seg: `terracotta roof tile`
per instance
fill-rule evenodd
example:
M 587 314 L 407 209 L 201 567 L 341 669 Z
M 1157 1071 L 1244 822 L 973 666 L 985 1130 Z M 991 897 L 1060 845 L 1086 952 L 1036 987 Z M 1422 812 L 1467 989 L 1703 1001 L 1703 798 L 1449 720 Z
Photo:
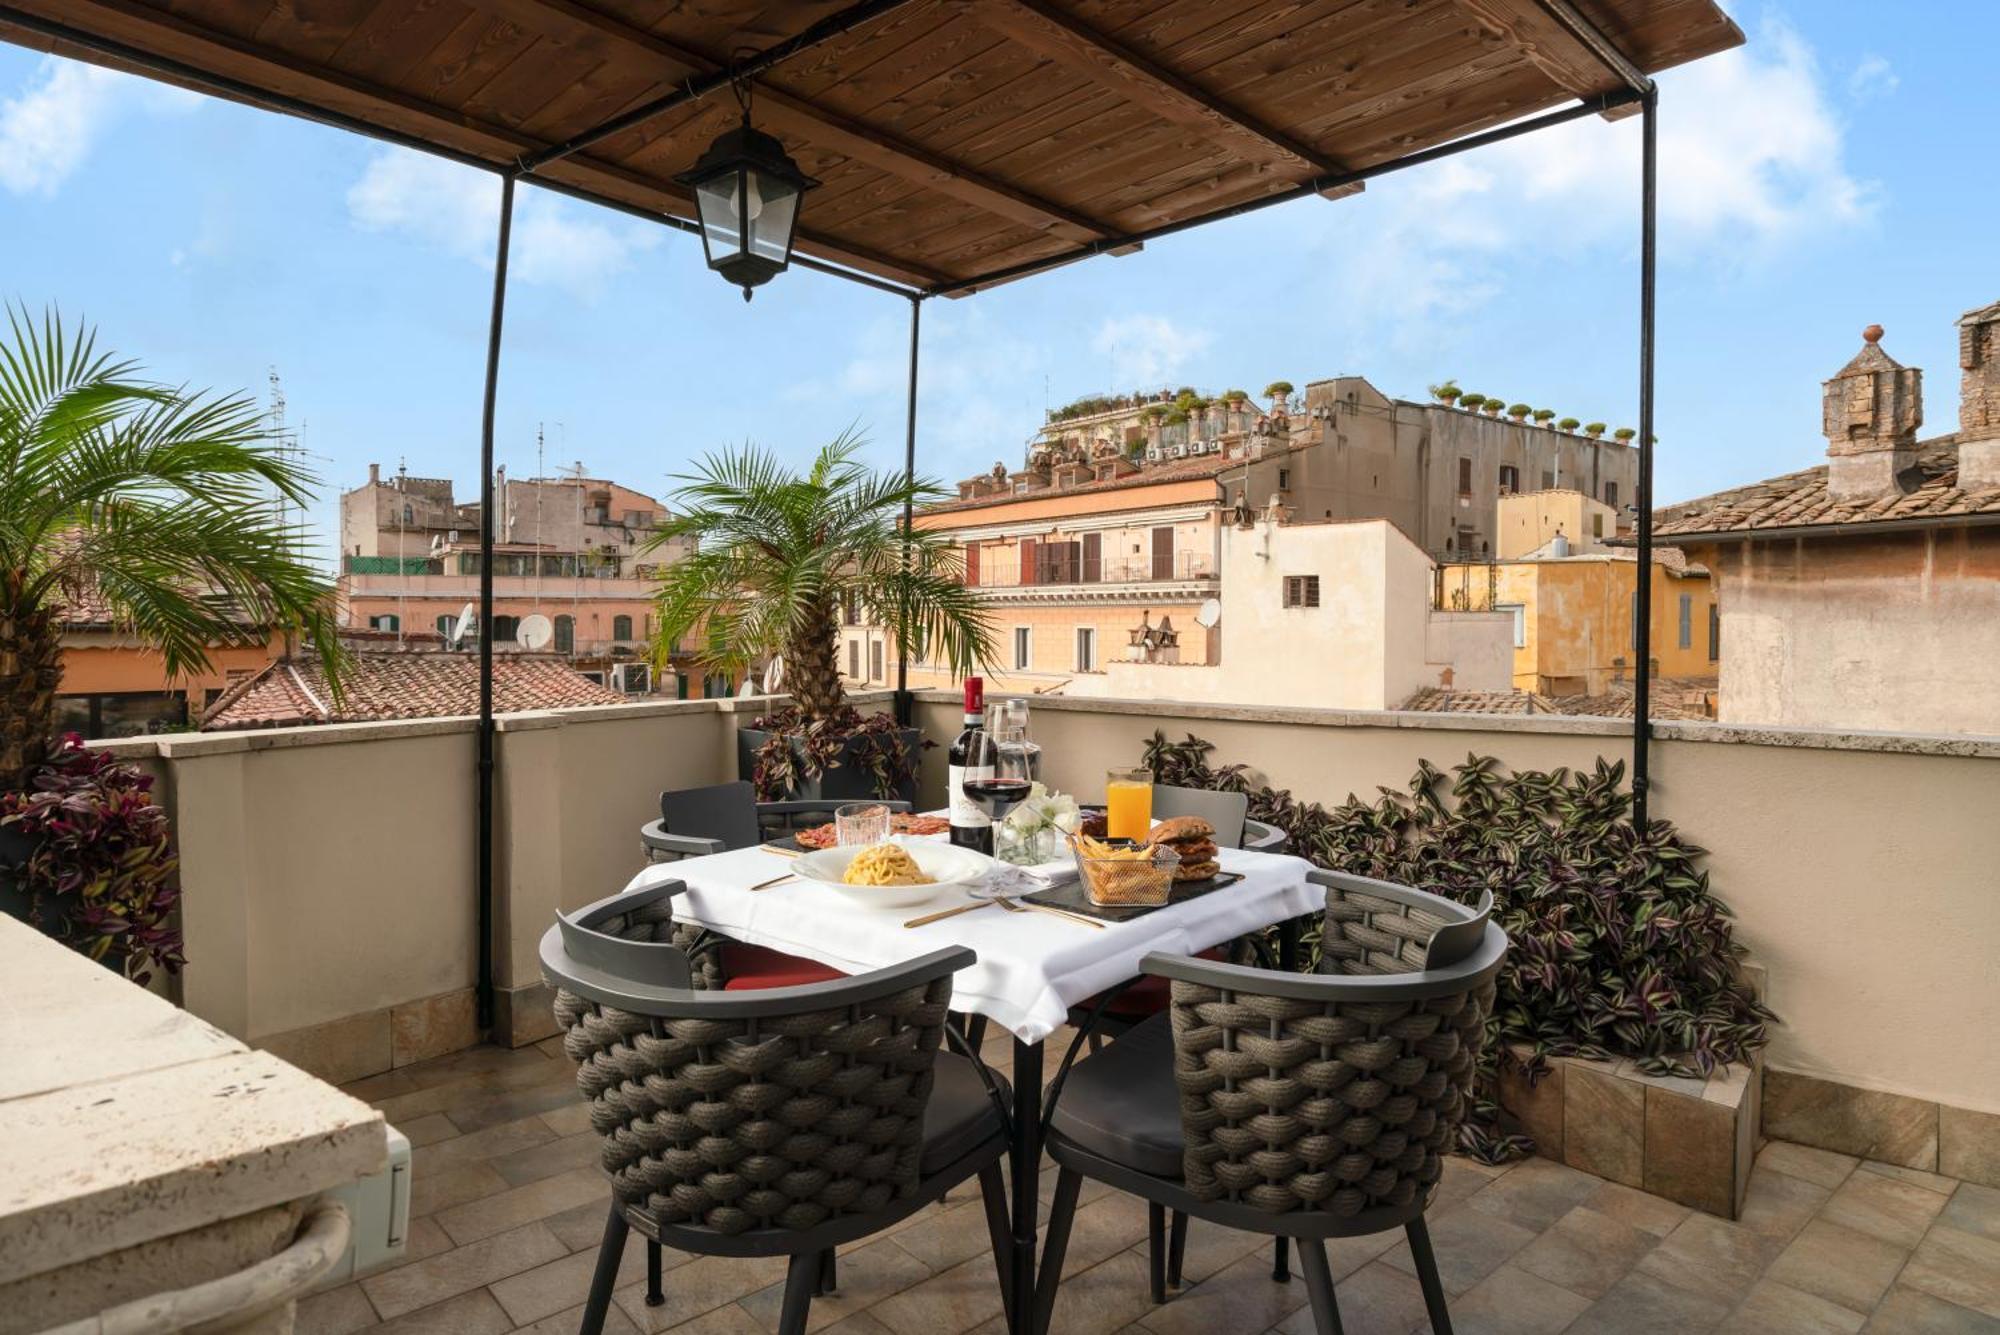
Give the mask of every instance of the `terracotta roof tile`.
M 478 661 L 472 654 L 361 649 L 350 651 L 351 670 L 338 704 L 316 659 L 283 658 L 225 692 L 205 714 L 201 726 L 206 731 L 432 717 L 465 717 L 478 713 Z M 626 697 L 588 679 L 557 658 L 508 654 L 494 656 L 495 713 L 625 703 Z
M 1554 715 L 1631 718 L 1634 698 L 1628 682 L 1600 695 L 1549 696 L 1527 691 L 1455 691 L 1429 687 L 1419 691 L 1401 706 L 1404 711 L 1435 713 L 1461 713 L 1507 715 Z M 1656 719 L 1705 720 L 1711 717 L 1706 700 L 1716 687 L 1715 679 L 1660 678 L 1653 681 L 1651 716 Z
M 1659 509 L 1654 516 L 1655 539 L 1793 527 L 1844 524 L 1860 525 L 1894 519 L 1927 518 L 1949 519 L 1979 514 L 2000 514 L 2000 488 L 1968 493 L 1959 489 L 1956 436 L 1945 436 L 1921 443 L 1917 462 L 1918 484 L 1910 491 L 1859 503 L 1834 500 L 1827 492 L 1827 465 L 1821 465 Z

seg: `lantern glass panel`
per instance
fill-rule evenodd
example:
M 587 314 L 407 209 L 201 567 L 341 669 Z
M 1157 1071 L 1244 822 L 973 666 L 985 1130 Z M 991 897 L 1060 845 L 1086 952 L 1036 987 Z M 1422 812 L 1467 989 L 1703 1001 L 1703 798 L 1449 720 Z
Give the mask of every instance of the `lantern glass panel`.
M 741 192 L 741 172 L 729 172 L 702 183 L 697 188 L 697 205 L 702 226 L 702 234 L 707 259 L 711 265 L 739 251 L 741 243 L 741 229 L 736 202 Z
M 748 250 L 753 254 L 782 265 L 787 261 L 800 194 L 794 185 L 752 172 L 750 176 L 750 191 L 755 202 L 751 215 Z

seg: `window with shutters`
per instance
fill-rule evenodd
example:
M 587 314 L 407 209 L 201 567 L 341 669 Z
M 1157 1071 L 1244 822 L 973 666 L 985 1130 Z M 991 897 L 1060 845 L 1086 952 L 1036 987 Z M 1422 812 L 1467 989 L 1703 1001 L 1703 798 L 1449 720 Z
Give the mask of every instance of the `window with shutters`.
M 1319 606 L 1319 577 L 1315 575 L 1296 575 L 1284 577 L 1283 604 L 1285 608 L 1313 608 Z
M 400 628 L 400 618 L 392 613 L 369 617 L 369 624 L 371 629 L 389 632 L 397 632 Z
M 975 542 L 968 542 L 964 549 L 965 584 L 970 587 L 977 587 L 981 584 L 980 545 Z
M 1606 504 L 1615 508 L 1618 503 L 1618 488 L 1616 483 L 1608 480 L 1604 485 L 1604 500 Z
M 612 638 L 617 641 L 630 641 L 633 637 L 633 621 L 629 615 L 618 615 L 613 618 L 612 627 Z
M 1156 580 L 1166 580 L 1174 577 L 1174 530 L 1170 525 L 1153 528 L 1151 553 L 1152 569 L 1152 578 Z
M 884 665 L 884 645 L 882 640 L 877 639 L 870 642 L 870 681 L 882 681 L 886 679 Z
M 1080 572 L 1081 582 L 1093 583 L 1101 581 L 1103 576 L 1102 549 L 1102 535 L 1098 533 L 1089 533 L 1082 538 L 1082 568 Z
M 1512 494 L 1520 491 L 1520 476 L 1518 467 L 1507 465 L 1502 465 L 1499 470 L 1499 488 L 1503 494 Z
M 1708 639 L 1707 658 L 1711 663 L 1719 660 L 1721 629 L 1719 610 L 1719 604 L 1711 604 L 1709 608 L 1708 625 Z
M 1470 496 L 1473 491 L 1473 461 L 1469 458 L 1461 458 L 1459 462 L 1458 475 L 1458 495 L 1463 496 Z
M 1678 601 L 1677 647 L 1681 649 L 1690 649 L 1692 645 L 1692 614 L 1693 600 L 1692 595 L 1681 594 Z
M 1096 664 L 1095 643 L 1097 630 L 1093 627 L 1078 627 L 1076 631 L 1076 670 L 1080 672 L 1094 671 Z
M 493 618 L 492 639 L 494 643 L 513 643 L 518 635 L 519 618 L 511 616 L 497 616 Z
M 1013 630 L 1013 665 L 1016 670 L 1027 670 L 1031 667 L 1032 657 L 1032 636 L 1030 627 L 1018 626 Z
M 859 639 L 848 641 L 848 677 L 859 680 L 861 676 L 861 645 Z
M 554 647 L 558 653 L 569 653 L 574 651 L 574 618 L 569 615 L 559 615 L 554 620 Z

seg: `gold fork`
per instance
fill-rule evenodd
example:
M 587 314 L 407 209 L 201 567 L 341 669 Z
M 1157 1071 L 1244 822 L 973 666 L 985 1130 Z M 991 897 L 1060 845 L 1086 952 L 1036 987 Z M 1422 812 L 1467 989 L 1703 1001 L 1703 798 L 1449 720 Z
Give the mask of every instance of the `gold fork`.
M 1018 902 L 1006 897 L 995 897 L 994 901 L 1007 911 L 1018 913 L 1037 911 L 1064 918 L 1077 923 L 1101 930 L 1106 926 L 1104 921 L 1053 906 L 1030 902 Z

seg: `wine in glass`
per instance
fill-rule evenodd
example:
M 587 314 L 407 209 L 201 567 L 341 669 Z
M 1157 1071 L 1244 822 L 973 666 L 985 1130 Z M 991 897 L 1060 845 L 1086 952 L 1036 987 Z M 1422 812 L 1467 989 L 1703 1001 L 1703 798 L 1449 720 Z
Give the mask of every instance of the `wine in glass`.
M 1025 739 L 1017 733 L 996 734 L 990 731 L 981 731 L 970 741 L 962 790 L 964 797 L 977 804 L 995 824 L 1029 795 L 1031 784 L 1031 753 Z M 982 852 L 992 853 L 990 825 Z

